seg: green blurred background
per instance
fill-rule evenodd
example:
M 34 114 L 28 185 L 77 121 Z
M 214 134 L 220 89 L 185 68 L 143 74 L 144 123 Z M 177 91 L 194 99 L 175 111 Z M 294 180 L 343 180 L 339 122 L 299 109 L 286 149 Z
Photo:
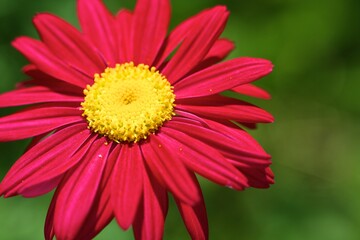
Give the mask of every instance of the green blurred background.
M 267 190 L 254 189 L 238 192 L 223 188 L 206 181 L 202 181 L 208 212 L 211 239 L 304 240 L 355 240 L 360 239 L 360 173 L 359 121 L 360 115 L 360 40 L 360 0 L 256 0 L 252 1 L 216 0 L 174 1 L 172 26 L 205 8 L 220 4 L 227 5 L 232 13 L 223 36 L 233 39 L 237 47 L 230 57 L 245 56 L 261 57 L 272 60 L 275 65 L 274 73 L 257 83 L 273 94 L 271 101 L 250 100 L 273 113 L 276 119 L 274 124 L 260 126 L 258 130 L 250 132 L 273 157 L 273 169 L 276 175 L 276 184 Z M 9 45 L 16 36 L 24 35 L 37 36 L 31 22 L 32 16 L 38 12 L 50 11 L 77 25 L 74 0 L 53 1 L 0 0 L 0 68 L 1 76 L 0 93 L 13 89 L 16 82 L 26 79 L 19 70 L 27 61 Z M 34 199 L 26 199 L 19 197 L 8 199 L 0 198 L 0 239 L 41 239 L 43 235 L 43 224 L 51 194 Z M 15 160 L 22 154 L 27 141 L 0 143 L 0 177 L 2 178 Z M 166 224 L 165 239 L 189 239 L 176 208 L 172 202 Z M 113 222 L 95 239 L 133 239 L 132 231 L 122 232 Z M 135 0 L 105 0 L 112 12 L 122 7 L 133 8 Z M 14 110 L 1 109 L 0 116 L 4 115 Z

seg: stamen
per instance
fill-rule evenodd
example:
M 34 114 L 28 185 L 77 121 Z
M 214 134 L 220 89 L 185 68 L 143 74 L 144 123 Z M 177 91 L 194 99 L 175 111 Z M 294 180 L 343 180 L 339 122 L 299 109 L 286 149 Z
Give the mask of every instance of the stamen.
M 103 135 L 116 142 L 137 142 L 148 137 L 162 126 L 164 122 L 171 119 L 174 114 L 174 106 L 175 96 L 173 92 L 173 88 L 164 76 L 155 69 L 157 68 L 142 64 L 135 66 L 131 61 L 130 63 L 118 64 L 113 68 L 106 68 L 102 74 L 95 74 L 93 86 L 88 85 L 84 91 L 85 97 L 84 102 L 81 103 L 84 117 L 86 118 L 89 128 L 94 132 Z

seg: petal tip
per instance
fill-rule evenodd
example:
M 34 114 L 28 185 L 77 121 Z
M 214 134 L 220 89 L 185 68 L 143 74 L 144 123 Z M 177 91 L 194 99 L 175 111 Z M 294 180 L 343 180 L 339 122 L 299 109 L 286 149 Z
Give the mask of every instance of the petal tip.
M 121 228 L 125 231 L 129 229 L 132 224 L 132 223 L 127 221 L 123 218 L 115 217 L 116 221 Z
M 220 11 L 229 13 L 229 12 L 226 5 L 218 5 L 214 7 L 213 8 L 214 12 L 216 9 L 216 11 Z
M 274 65 L 270 60 L 267 60 L 269 69 L 269 72 L 272 72 L 275 66 Z
M 23 41 L 23 39 L 27 38 L 23 36 L 19 36 L 21 37 L 16 37 L 11 43 L 11 44 L 14 48 L 18 48 L 21 43 L 19 42 Z
M 275 118 L 271 115 L 269 117 L 269 123 L 274 123 L 275 122 Z
M 0 196 L 1 198 L 4 194 L 4 190 L 2 186 L 0 184 Z
M 50 18 L 56 18 L 58 17 L 50 13 L 46 12 L 39 12 L 41 13 L 36 13 L 32 19 L 33 24 L 34 24 L 36 28 L 37 26 L 37 24 L 41 21 L 45 21 L 49 19 Z

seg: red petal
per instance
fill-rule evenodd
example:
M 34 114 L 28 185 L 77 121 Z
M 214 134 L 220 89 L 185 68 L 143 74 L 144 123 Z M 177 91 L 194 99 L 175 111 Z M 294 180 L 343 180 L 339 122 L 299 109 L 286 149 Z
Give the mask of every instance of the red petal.
M 58 194 L 58 191 L 55 191 L 50 205 L 48 210 L 45 222 L 44 229 L 44 236 L 46 240 L 52 240 L 54 237 L 55 236 L 53 224 L 54 224 L 54 214 L 55 206 Z
M 49 180 L 40 182 L 40 183 L 35 184 L 31 184 L 32 186 L 24 188 L 26 189 L 21 188 L 17 188 L 17 193 L 9 192 L 9 194 L 14 195 L 20 195 L 26 198 L 32 198 L 40 196 L 45 194 L 51 191 L 58 186 L 63 176 L 62 174 L 58 176 Z M 14 191 L 15 189 L 11 190 Z
M 107 160 L 110 148 L 105 143 L 105 139 L 101 138 L 94 143 L 88 153 L 84 157 L 79 165 L 71 170 L 66 174 L 59 187 L 59 195 L 56 202 L 54 216 L 54 226 L 55 236 L 59 239 L 74 239 L 82 228 L 87 216 L 93 205 L 94 201 L 103 173 Z
M 248 103 L 235 99 L 231 98 L 223 97 L 219 95 L 214 95 L 212 96 L 189 99 L 177 100 L 176 107 L 178 109 L 188 111 L 200 116 L 213 119 L 219 119 L 232 120 L 240 122 L 249 123 L 270 123 L 274 121 L 274 119 L 272 115 L 264 110 Z
M 83 101 L 83 97 L 77 96 L 73 96 L 60 92 L 54 91 L 44 86 L 35 86 L 33 87 L 23 88 L 1 94 L 0 97 L 0 107 L 5 107 L 18 106 L 32 104 L 36 103 L 53 102 L 79 102 L 79 103 Z
M 26 37 L 20 37 L 13 41 L 13 46 L 17 49 L 32 63 L 40 70 L 50 75 L 55 78 L 80 87 L 85 88 L 87 84 L 91 84 L 93 81 L 93 77 L 87 76 L 66 64 L 49 50 L 45 44 L 37 40 Z
M 207 119 L 205 119 L 196 115 L 185 111 L 180 111 L 182 110 L 175 109 L 175 113 L 179 116 L 183 117 L 185 118 L 181 118 L 181 120 L 186 119 L 187 121 L 192 121 L 192 124 L 193 123 L 207 127 L 208 125 L 205 120 Z M 177 117 L 173 118 L 176 119 L 177 119 Z M 194 121 L 191 120 L 196 120 Z
M 232 139 L 241 143 L 241 147 L 245 149 L 252 149 L 257 152 L 262 154 L 267 155 L 267 154 L 258 142 L 248 133 L 235 124 L 229 121 L 224 121 L 220 122 L 207 119 L 203 119 L 208 125 L 211 128 L 216 131 L 220 132 L 225 135 Z
M 266 172 L 266 168 L 245 167 L 244 167 L 239 167 L 241 168 L 237 168 L 248 178 L 249 185 L 252 187 L 257 188 L 269 188 L 270 186 L 273 182 L 268 180 L 268 176 Z
M 78 108 L 74 107 L 59 107 L 55 105 L 47 104 L 43 104 L 34 107 L 28 108 L 14 114 L 0 118 L 0 141 L 10 141 L 28 138 L 45 133 L 57 128 L 73 123 L 80 122 L 84 121 L 81 116 L 81 112 Z
M 83 96 L 83 88 L 78 86 L 73 85 L 55 78 L 45 73 L 38 69 L 35 65 L 29 64 L 24 67 L 23 70 L 24 73 L 29 76 L 32 77 L 32 80 L 23 82 L 21 83 L 21 87 L 17 87 L 17 89 L 20 89 L 24 87 L 28 87 L 32 86 L 37 85 L 43 86 L 58 92 L 63 92 L 70 95 L 81 96 Z
M 188 34 L 173 57 L 166 66 L 162 72 L 172 84 L 176 82 L 194 68 L 206 55 L 220 35 L 225 27 L 226 21 L 229 15 L 225 7 L 219 6 L 205 12 L 197 22 L 197 23 L 188 28 L 189 33 Z
M 190 72 L 194 73 L 197 72 L 203 69 L 211 66 L 221 61 L 228 56 L 228 54 L 235 48 L 234 43 L 229 40 L 225 39 L 220 39 L 215 42 L 215 43 L 203 60 Z
M 186 122 L 183 120 L 177 120 L 174 116 L 173 120 L 168 122 L 166 126 L 175 129 L 203 142 L 208 145 L 211 146 L 219 151 L 227 158 L 231 157 L 236 156 L 237 159 L 241 159 L 243 163 L 246 163 L 250 165 L 256 163 L 267 167 L 270 163 L 269 159 L 272 158 L 262 150 L 261 151 L 257 149 L 252 147 L 248 147 L 244 142 L 248 140 L 241 138 L 237 139 L 228 136 L 220 131 L 216 130 Z
M 53 134 L 36 145 L 26 152 L 19 158 L 8 172 L 1 183 L 2 192 L 1 195 L 5 192 L 7 197 L 15 194 L 20 185 L 26 185 L 29 178 L 33 178 L 33 175 L 39 173 L 44 173 L 43 168 L 48 169 L 60 167 L 68 162 L 71 156 L 81 145 L 89 135 L 86 124 L 77 124 L 63 129 Z M 58 175 L 62 175 L 61 171 Z
M 143 175 L 143 192 L 144 190 L 142 201 L 136 215 L 135 221 L 133 225 L 133 229 L 136 240 L 147 240 L 162 239 L 164 230 L 164 222 L 166 217 L 168 205 L 168 199 L 166 190 L 158 183 L 156 181 L 151 175 L 147 175 L 145 168 L 142 173 Z
M 44 81 L 44 83 L 46 83 L 50 81 L 56 80 L 57 79 L 45 73 L 40 70 L 33 64 L 28 64 L 23 67 L 22 70 L 25 74 L 33 78 L 34 79 L 40 79 Z M 69 85 L 73 87 L 75 86 L 71 85 Z
M 171 128 L 171 123 L 162 127 L 161 131 L 172 138 L 176 143 L 173 144 L 173 153 L 179 155 L 188 168 L 206 178 L 218 184 L 236 189 L 241 190 L 248 186 L 245 177 L 233 166 L 216 150 L 213 147 L 209 146 L 194 138 L 181 132 Z
M 175 142 L 167 136 L 161 133 L 158 135 L 152 135 L 149 142 L 140 146 L 143 152 L 146 162 L 156 178 L 168 188 L 173 194 L 184 202 L 191 205 L 197 203 L 199 199 L 199 193 L 196 188 L 186 168 L 176 152 L 174 152 L 175 147 L 177 147 Z
M 270 61 L 262 59 L 246 58 L 238 58 L 214 65 L 191 75 L 180 81 L 174 85 L 176 97 L 178 99 L 197 97 L 212 95 L 234 88 L 234 87 L 254 81 L 268 74 L 272 71 L 272 65 Z
M 113 149 L 107 160 L 103 176 L 99 185 L 97 194 L 93 204 L 92 208 L 89 212 L 86 219 L 86 223 L 82 227 L 76 238 L 77 239 L 92 239 L 104 228 L 108 225 L 113 218 L 113 207 L 110 199 L 112 192 L 111 179 L 112 173 L 114 169 L 115 163 L 118 156 L 118 152 L 111 146 L 109 148 Z M 113 143 L 117 147 L 121 145 Z
M 250 84 L 244 84 L 231 89 L 233 91 L 241 94 L 246 95 L 253 97 L 264 99 L 270 99 L 271 97 L 271 95 L 269 93 L 262 89 L 254 85 Z
M 274 174 L 272 170 L 271 171 L 270 167 L 267 167 L 265 170 L 267 175 L 267 179 L 270 184 L 274 184 L 275 183 L 274 178 Z
M 138 0 L 134 12 L 134 16 L 132 24 L 133 30 L 132 41 L 133 39 L 133 56 L 135 64 L 143 63 L 152 66 L 153 63 L 162 45 L 167 33 L 168 27 L 170 20 L 170 16 L 171 8 L 169 0 Z
M 131 33 L 132 27 L 131 29 L 133 17 L 132 13 L 126 10 L 122 10 L 120 11 L 119 11 L 116 17 L 116 28 L 118 40 L 118 48 L 119 46 L 118 59 L 119 63 L 123 63 L 133 61 L 133 42 L 131 39 Z
M 116 41 L 115 20 L 114 16 L 109 12 L 103 3 L 99 0 L 79 0 L 77 8 L 81 28 L 84 34 L 100 51 L 104 55 L 106 62 L 110 62 L 112 64 L 117 64 L 117 54 L 118 50 Z
M 211 58 L 216 58 L 220 60 L 221 60 L 227 56 L 235 47 L 234 43 L 231 41 L 227 39 L 223 38 L 224 39 L 219 39 L 217 40 L 209 51 L 204 60 Z
M 76 165 L 83 157 L 87 152 L 94 141 L 95 135 L 88 139 L 85 139 L 86 135 L 90 136 L 90 132 L 84 134 L 82 131 L 80 134 L 82 138 L 78 140 L 74 137 L 71 136 L 72 143 L 76 142 L 79 144 L 72 144 L 77 147 L 69 146 L 68 145 L 68 149 L 64 150 L 64 153 L 57 154 L 54 159 L 46 161 L 40 168 L 34 170 L 30 176 L 24 182 L 24 178 L 20 185 L 19 183 L 18 189 L 18 193 L 26 197 L 31 197 L 39 195 L 48 192 L 42 187 L 48 185 L 50 181 L 50 183 L 60 179 L 64 173 Z M 56 187 L 59 182 L 56 182 Z M 53 189 L 50 187 L 49 191 Z M 69 151 L 70 148 L 73 151 Z
M 53 53 L 65 62 L 86 74 L 91 78 L 93 77 L 95 73 L 102 73 L 105 67 L 104 62 L 95 51 L 94 47 L 89 44 L 80 33 L 79 31 L 68 23 L 54 15 L 48 14 L 38 14 L 33 21 L 43 41 Z
M 242 146 L 238 146 L 247 149 L 253 149 L 252 151 L 256 152 L 261 153 L 265 156 L 267 154 L 261 146 L 256 140 L 252 138 L 252 136 L 245 131 L 241 129 L 236 125 L 230 122 L 225 122 L 219 123 L 215 121 L 210 120 L 206 120 L 206 121 L 212 129 L 217 129 L 215 130 L 221 132 L 230 138 L 234 139 L 241 140 Z M 264 161 L 260 159 L 254 159 L 251 161 L 244 161 L 244 158 L 236 154 L 229 153 L 225 155 L 227 155 L 228 161 L 238 168 L 241 172 L 245 174 L 249 180 L 249 184 L 254 187 L 259 187 L 254 185 L 253 177 L 248 173 L 247 169 L 254 169 L 254 171 L 259 171 L 264 173 L 268 167 L 271 163 L 271 156 L 269 155 L 268 160 Z M 272 183 L 273 176 L 269 175 L 271 177 L 261 184 L 268 186 L 269 183 Z
M 208 226 L 207 215 L 206 211 L 205 204 L 202 194 L 201 195 L 201 201 L 194 206 L 190 206 L 180 201 L 179 199 L 175 198 L 175 200 L 183 220 L 190 235 L 192 239 L 200 240 L 204 240 L 208 239 Z M 200 186 L 194 174 L 191 175 L 198 188 L 200 193 L 201 191 Z
M 51 132 L 47 132 L 33 137 L 31 140 L 31 141 L 27 146 L 25 152 L 29 150 L 47 137 L 51 135 Z
M 110 197 L 111 193 L 111 189 L 110 186 L 105 188 L 105 189 L 98 193 L 98 199 L 94 200 L 93 208 L 89 211 L 89 214 L 86 219 L 86 223 L 82 226 L 78 234 L 75 239 L 93 239 L 98 234 L 110 223 L 113 218 L 113 209 L 111 205 Z
M 168 37 L 165 40 L 162 47 L 158 53 L 158 55 L 154 65 L 156 68 L 160 68 L 160 67 L 169 56 L 180 44 L 188 35 L 189 31 L 188 32 L 189 27 L 196 23 L 203 14 L 207 12 L 207 10 L 206 10 L 182 22 L 172 30 Z
M 143 182 L 142 177 L 142 173 L 141 169 L 143 168 L 142 163 L 143 160 L 141 155 L 141 151 L 136 143 L 131 147 L 127 145 L 123 145 L 120 153 L 117 158 L 116 164 L 113 171 L 112 188 L 112 200 L 114 208 L 114 213 L 117 221 L 120 226 L 125 230 L 129 228 L 133 222 L 136 214 L 142 193 Z

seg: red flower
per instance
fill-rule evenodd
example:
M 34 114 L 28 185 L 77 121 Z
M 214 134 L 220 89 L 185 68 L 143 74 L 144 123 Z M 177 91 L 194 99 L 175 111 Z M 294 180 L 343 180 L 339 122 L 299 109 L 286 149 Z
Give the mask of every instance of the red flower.
M 50 14 L 39 14 L 34 19 L 34 24 L 41 37 L 41 41 L 25 37 L 17 38 L 12 44 L 31 62 L 23 70 L 32 79 L 21 83 L 17 89 L 0 95 L 0 107 L 31 105 L 24 109 L 11 115 L 0 118 L 0 141 L 9 141 L 33 137 L 28 149 L 12 167 L 1 183 L 0 194 L 9 197 L 17 195 L 32 197 L 42 195 L 56 188 L 46 219 L 45 234 L 46 239 L 89 239 L 95 236 L 115 217 L 120 227 L 127 230 L 132 225 L 136 239 L 161 239 L 168 206 L 167 191 L 173 195 L 188 231 L 193 239 L 208 239 L 208 227 L 204 202 L 195 173 L 200 175 L 218 184 L 239 190 L 249 187 L 267 187 L 274 181 L 270 168 L 270 157 L 253 138 L 240 128 L 239 124 L 253 126 L 257 123 L 273 122 L 272 116 L 264 110 L 245 102 L 220 95 L 225 89 L 256 97 L 269 98 L 268 94 L 250 83 L 270 73 L 273 65 L 267 60 L 251 58 L 238 58 L 220 63 L 233 48 L 233 43 L 220 37 L 229 14 L 225 7 L 219 6 L 204 11 L 183 22 L 167 35 L 170 16 L 170 4 L 168 0 L 138 0 L 134 11 L 122 10 L 114 17 L 99 0 L 78 0 L 78 10 L 81 32 L 61 19 Z

